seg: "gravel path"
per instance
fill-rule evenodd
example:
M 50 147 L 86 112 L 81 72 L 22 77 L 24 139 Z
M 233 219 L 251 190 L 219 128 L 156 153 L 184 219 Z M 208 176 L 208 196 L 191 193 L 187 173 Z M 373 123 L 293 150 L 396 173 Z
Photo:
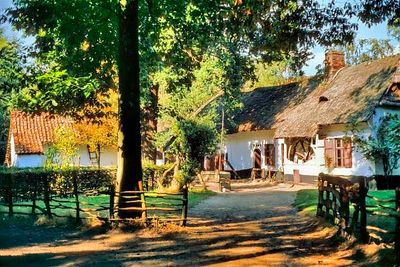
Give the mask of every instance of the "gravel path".
M 185 228 L 174 226 L 129 232 L 115 230 L 104 233 L 92 233 L 85 235 L 73 233 L 33 233 L 31 239 L 35 240 L 35 234 L 42 235 L 39 242 L 11 244 L 0 246 L 0 266 L 165 266 L 321 266 L 346 266 L 354 263 L 350 251 L 338 251 L 334 244 L 330 241 L 333 231 L 319 226 L 318 222 L 311 218 L 298 215 L 292 206 L 296 190 L 302 187 L 279 186 L 275 187 L 248 190 L 244 189 L 237 192 L 222 193 L 208 199 L 190 210 L 190 225 Z

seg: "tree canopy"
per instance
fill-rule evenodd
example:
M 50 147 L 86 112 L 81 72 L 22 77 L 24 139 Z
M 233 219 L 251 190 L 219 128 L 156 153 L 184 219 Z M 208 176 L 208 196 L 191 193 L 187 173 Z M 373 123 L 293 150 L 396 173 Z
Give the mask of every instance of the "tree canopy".
M 119 88 L 119 134 L 121 157 L 119 174 L 123 174 L 125 189 L 141 180 L 140 116 L 139 88 L 143 106 L 149 99 L 150 89 L 160 86 L 157 79 L 158 73 L 169 73 L 165 83 L 167 93 L 182 104 L 176 109 L 170 107 L 166 109 L 179 120 L 179 113 L 198 105 L 205 96 L 200 87 L 206 85 L 207 77 L 202 77 L 201 72 L 214 73 L 207 70 L 207 64 L 214 64 L 220 72 L 214 74 L 218 78 L 209 85 L 221 86 L 224 93 L 223 102 L 234 101 L 243 83 L 251 77 L 254 66 L 254 58 L 269 62 L 291 59 L 292 67 L 300 68 L 310 54 L 310 49 L 317 44 L 325 45 L 338 44 L 352 41 L 356 24 L 347 19 L 355 13 L 351 4 L 337 5 L 332 1 L 323 6 L 318 0 L 299 1 L 295 0 L 255 1 L 229 0 L 200 1 L 152 0 L 86 0 L 13 0 L 14 6 L 8 10 L 8 18 L 15 27 L 36 36 L 36 46 L 32 51 L 36 58 L 50 60 L 44 66 L 44 77 L 34 82 L 39 85 L 44 80 L 48 86 L 31 85 L 25 92 L 32 108 L 60 113 L 73 112 L 102 92 L 107 92 L 109 88 Z M 196 100 L 188 101 L 188 95 L 196 96 Z M 215 93 L 211 87 L 204 90 Z M 79 86 L 81 81 L 89 86 Z M 56 67 L 51 68 L 53 61 Z

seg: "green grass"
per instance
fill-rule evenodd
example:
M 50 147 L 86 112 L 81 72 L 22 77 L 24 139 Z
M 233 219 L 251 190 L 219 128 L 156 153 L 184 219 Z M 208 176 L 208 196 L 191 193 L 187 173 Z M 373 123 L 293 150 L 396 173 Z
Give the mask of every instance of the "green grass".
M 294 202 L 294 206 L 300 211 L 304 211 L 307 215 L 314 215 L 316 214 L 318 198 L 318 190 L 314 189 L 306 189 L 302 190 L 299 190 L 296 195 L 296 198 Z
M 393 231 L 395 230 L 396 220 L 391 217 L 374 215 L 368 214 L 367 220 L 368 230 L 377 241 L 387 242 L 391 242 L 394 236 Z M 316 216 L 317 205 L 318 199 L 318 190 L 314 189 L 305 189 L 297 192 L 296 198 L 294 202 L 294 206 L 300 211 L 302 211 L 306 214 L 312 216 Z M 389 200 L 395 198 L 395 194 L 394 190 L 384 190 L 380 191 L 371 191 L 367 194 L 382 200 Z M 373 208 L 367 208 L 367 210 L 388 213 L 388 210 L 380 207 Z M 366 202 L 367 206 L 378 204 L 374 199 L 367 198 Z M 394 208 L 394 203 L 387 203 L 383 205 L 389 207 Z M 354 209 L 351 205 L 350 210 L 351 215 Z
M 189 208 L 191 208 L 195 206 L 206 199 L 212 196 L 216 195 L 216 193 L 212 191 L 200 189 L 191 189 L 189 192 Z

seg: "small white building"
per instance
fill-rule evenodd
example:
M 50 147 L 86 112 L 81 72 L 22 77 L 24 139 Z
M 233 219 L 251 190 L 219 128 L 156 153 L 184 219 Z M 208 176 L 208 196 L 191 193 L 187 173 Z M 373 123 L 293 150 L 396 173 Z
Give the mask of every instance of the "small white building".
M 17 167 L 21 168 L 32 167 L 43 167 L 46 161 L 46 150 L 51 145 L 54 140 L 54 133 L 57 128 L 64 126 L 71 126 L 73 122 L 72 120 L 61 116 L 44 113 L 32 115 L 17 111 L 12 111 L 10 117 L 10 123 L 5 164 L 11 167 Z M 88 146 L 82 144 L 79 148 L 74 164 L 76 166 L 97 166 L 97 161 L 96 157 L 100 156 L 100 166 L 117 166 L 117 150 L 114 148 L 100 148 L 100 155 L 89 150 Z
M 225 146 L 226 157 L 232 167 L 239 172 L 259 171 L 265 173 L 269 170 L 273 172 L 280 171 L 284 173 L 286 179 L 298 182 L 314 182 L 320 172 L 346 176 L 370 176 L 383 173 L 381 162 L 372 162 L 365 159 L 352 142 L 354 124 L 359 128 L 358 133 L 369 135 L 385 113 L 400 113 L 400 69 L 398 65 L 400 56 L 394 56 L 346 68 L 343 53 L 332 51 L 326 54 L 326 74 L 325 79 L 314 77 L 299 82 L 276 87 L 260 88 L 243 94 L 243 109 L 236 113 L 233 119 L 237 124 L 230 128 L 226 137 Z M 225 163 L 225 170 L 231 170 L 230 166 Z M 394 175 L 400 175 L 400 170 L 395 170 Z

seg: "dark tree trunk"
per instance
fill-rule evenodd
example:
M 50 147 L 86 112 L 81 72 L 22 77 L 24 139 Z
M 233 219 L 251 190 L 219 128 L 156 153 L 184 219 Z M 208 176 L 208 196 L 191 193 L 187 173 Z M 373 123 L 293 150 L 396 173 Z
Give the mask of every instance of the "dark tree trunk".
M 119 56 L 118 60 L 119 80 L 119 121 L 118 144 L 118 168 L 117 173 L 118 191 L 133 191 L 142 190 L 141 140 L 140 127 L 140 91 L 139 68 L 138 35 L 138 0 L 127 0 L 126 6 L 121 8 L 120 12 L 119 31 Z M 123 218 L 141 216 L 139 214 L 119 210 L 119 216 Z M 127 207 L 123 199 L 119 197 L 118 202 L 119 207 Z

